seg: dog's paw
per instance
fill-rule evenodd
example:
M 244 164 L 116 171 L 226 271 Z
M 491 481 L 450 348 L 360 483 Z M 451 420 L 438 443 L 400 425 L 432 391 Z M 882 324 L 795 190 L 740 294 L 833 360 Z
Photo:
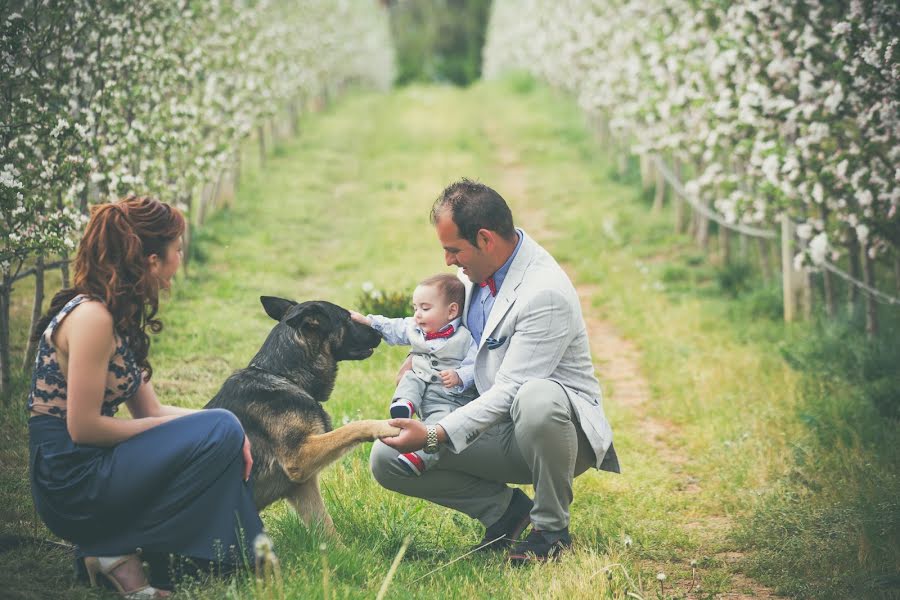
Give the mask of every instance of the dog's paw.
M 373 439 L 377 439 L 389 437 L 396 437 L 401 433 L 402 429 L 389 425 L 387 421 L 373 421 L 372 433 Z

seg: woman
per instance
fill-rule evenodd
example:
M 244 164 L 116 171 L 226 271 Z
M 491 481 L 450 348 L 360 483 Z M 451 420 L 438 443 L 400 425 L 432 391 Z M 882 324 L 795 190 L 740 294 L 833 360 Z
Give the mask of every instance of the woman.
M 155 199 L 131 196 L 119 202 L 95 206 L 75 258 L 73 287 L 58 292 L 36 330 L 39 346 L 28 404 L 31 480 L 36 510 L 53 533 L 76 544 L 92 585 L 102 579 L 124 595 L 141 598 L 166 597 L 167 593 L 149 586 L 142 568 L 141 551 L 148 557 L 177 555 L 228 568 L 243 564 L 262 525 L 253 502 L 249 478 L 252 461 L 248 441 L 238 420 L 227 410 L 196 411 L 161 404 L 152 388 L 148 329 L 156 334 L 163 326 L 156 317 L 160 289 L 167 289 L 181 262 L 181 238 L 186 223 L 180 212 Z M 129 408 L 132 420 L 113 418 L 122 402 Z

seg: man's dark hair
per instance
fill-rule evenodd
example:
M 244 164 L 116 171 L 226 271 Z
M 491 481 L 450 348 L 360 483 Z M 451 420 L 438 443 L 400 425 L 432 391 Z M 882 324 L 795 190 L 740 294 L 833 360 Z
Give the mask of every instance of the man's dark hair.
M 449 303 L 457 303 L 461 316 L 465 303 L 465 285 L 456 275 L 445 273 L 440 273 L 427 278 L 419 283 L 418 286 L 436 287 L 439 294 Z
M 440 215 L 446 211 L 450 214 L 459 231 L 460 237 L 477 247 L 477 232 L 481 229 L 494 231 L 506 240 L 514 240 L 516 235 L 511 212 L 504 199 L 493 189 L 481 183 L 464 178 L 447 187 L 437 199 L 432 208 L 430 218 L 432 225 L 436 225 Z

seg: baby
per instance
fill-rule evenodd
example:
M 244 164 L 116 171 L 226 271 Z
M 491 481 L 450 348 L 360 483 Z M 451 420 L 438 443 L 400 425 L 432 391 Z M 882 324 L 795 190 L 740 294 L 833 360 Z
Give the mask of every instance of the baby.
M 390 409 L 392 418 L 410 418 L 417 414 L 424 423 L 435 423 L 453 410 L 475 398 L 477 394 L 474 384 L 474 363 L 477 347 L 470 333 L 461 323 L 462 310 L 465 300 L 465 285 L 453 274 L 438 274 L 421 281 L 412 294 L 414 317 L 392 319 L 378 315 L 364 315 L 351 311 L 351 318 L 370 326 L 380 333 L 388 345 L 411 345 L 412 368 L 404 374 L 394 393 Z M 432 454 L 419 451 L 400 455 L 397 460 L 417 477 L 439 461 L 440 453 Z

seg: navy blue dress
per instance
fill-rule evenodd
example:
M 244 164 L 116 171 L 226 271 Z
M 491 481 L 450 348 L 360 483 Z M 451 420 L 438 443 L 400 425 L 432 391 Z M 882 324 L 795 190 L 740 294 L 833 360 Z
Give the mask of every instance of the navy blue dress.
M 29 400 L 30 469 L 32 492 L 38 513 L 53 533 L 77 545 L 81 556 L 113 556 L 137 552 L 169 554 L 200 559 L 229 568 L 252 560 L 252 542 L 262 530 L 262 523 L 254 505 L 251 482 L 243 482 L 243 430 L 235 415 L 225 410 L 203 410 L 166 422 L 110 448 L 74 443 L 68 433 L 65 416 L 66 383 L 50 338 L 61 320 L 89 297 L 76 295 L 51 322 L 40 341 Z M 115 355 L 110 362 L 102 414 L 112 416 L 121 403 L 134 396 L 141 382 L 141 372 L 126 343 L 117 334 Z

